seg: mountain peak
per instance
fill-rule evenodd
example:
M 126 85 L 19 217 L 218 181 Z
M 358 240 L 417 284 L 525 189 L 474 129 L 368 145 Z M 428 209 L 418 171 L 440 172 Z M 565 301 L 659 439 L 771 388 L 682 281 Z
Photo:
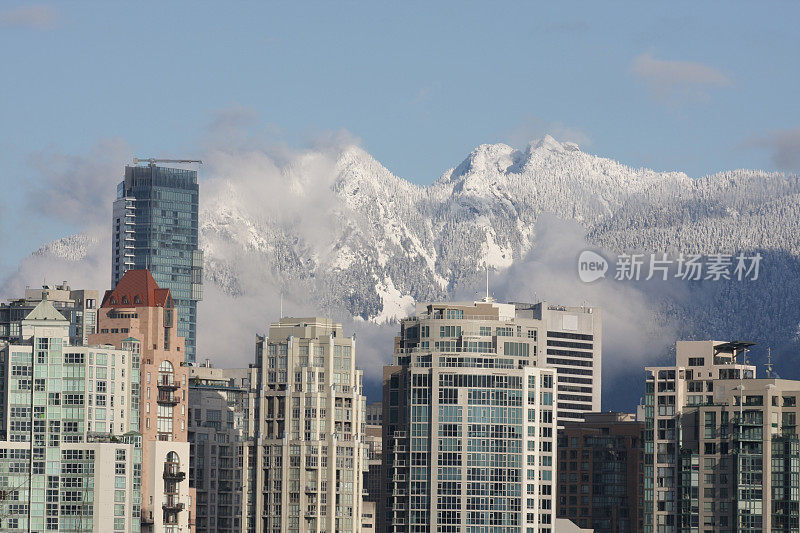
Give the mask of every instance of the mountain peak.
M 511 146 L 501 143 L 495 144 L 484 144 L 480 145 L 471 151 L 469 155 L 454 169 L 448 175 L 447 173 L 442 177 L 447 181 L 453 181 L 469 174 L 480 173 L 493 173 L 498 172 L 503 173 L 511 166 L 515 163 L 519 153 Z
M 531 142 L 528 147 L 528 152 L 539 151 L 548 151 L 560 153 L 571 152 L 579 152 L 580 150 L 579 146 L 573 142 L 560 142 L 548 134 L 545 135 L 545 136 L 538 140 Z

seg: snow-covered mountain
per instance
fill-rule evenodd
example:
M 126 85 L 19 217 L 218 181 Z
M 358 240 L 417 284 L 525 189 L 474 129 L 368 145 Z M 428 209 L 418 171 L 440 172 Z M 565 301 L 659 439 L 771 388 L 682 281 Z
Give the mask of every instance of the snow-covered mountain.
M 349 316 L 380 324 L 407 315 L 414 301 L 472 295 L 481 286 L 485 266 L 493 267 L 508 300 L 527 300 L 537 294 L 558 302 L 570 293 L 541 280 L 533 287 L 525 283 L 526 270 L 548 267 L 537 231 L 543 217 L 555 217 L 579 225 L 582 235 L 550 236 L 546 254 L 559 254 L 573 262 L 586 242 L 613 253 L 628 251 L 710 254 L 759 251 L 764 257 L 759 282 L 696 283 L 689 289 L 641 288 L 651 323 L 670 323 L 674 334 L 682 337 L 753 338 L 792 354 L 796 348 L 800 312 L 793 301 L 800 292 L 800 177 L 740 169 L 695 179 L 683 173 L 637 169 L 581 151 L 577 145 L 545 137 L 520 151 L 504 144 L 482 145 L 429 186 L 418 186 L 394 175 L 362 149 L 354 145 L 327 151 L 310 151 L 280 159 L 258 154 L 211 153 L 201 188 L 200 237 L 206 260 L 204 278 L 207 290 L 223 295 L 231 304 L 274 300 L 279 291 L 296 307 L 340 317 Z M 92 234 L 48 244 L 36 254 L 74 261 L 91 253 L 92 246 L 104 248 L 108 240 Z M 513 270 L 516 280 L 502 279 Z M 572 270 L 569 279 L 581 284 Z
M 467 158 L 428 187 L 419 187 L 393 175 L 358 146 L 342 150 L 333 167 L 332 196 L 317 204 L 309 202 L 308 211 L 289 216 L 254 211 L 235 182 L 212 185 L 216 192 L 201 205 L 201 240 L 207 262 L 206 280 L 220 285 L 233 296 L 249 290 L 239 270 L 256 260 L 265 268 L 260 282 L 282 283 L 297 291 L 312 291 L 316 301 L 329 311 L 345 307 L 350 314 L 381 322 L 404 314 L 411 299 L 445 298 L 460 287 L 474 282 L 475 274 L 487 266 L 503 269 L 526 255 L 532 246 L 535 225 L 541 213 L 551 213 L 565 219 L 575 220 L 592 229 L 655 191 L 692 190 L 694 181 L 683 174 L 638 170 L 581 152 L 576 145 L 546 137 L 521 152 L 503 144 L 478 146 Z

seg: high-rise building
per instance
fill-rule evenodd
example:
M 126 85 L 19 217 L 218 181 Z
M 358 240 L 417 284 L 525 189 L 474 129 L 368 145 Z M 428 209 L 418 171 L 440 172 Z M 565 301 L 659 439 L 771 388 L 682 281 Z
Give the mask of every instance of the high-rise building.
M 246 509 L 241 498 L 249 491 L 245 486 L 244 468 L 248 461 L 246 455 L 250 449 L 246 444 L 250 369 L 225 369 L 211 367 L 208 361 L 203 365 L 190 368 L 189 389 L 189 439 L 192 447 L 189 472 L 190 485 L 195 489 L 196 515 L 196 533 L 240 533 L 246 523 Z
M 798 465 L 797 399 L 800 394 L 800 382 L 777 379 L 755 379 L 757 369 L 743 360 L 752 342 L 684 341 L 676 344 L 676 361 L 673 366 L 647 367 L 644 410 L 645 418 L 645 460 L 644 523 L 646 532 L 709 531 L 719 532 L 760 531 L 796 531 L 798 526 Z
M 364 486 L 364 500 L 374 502 L 377 506 L 382 492 L 381 488 L 382 478 L 381 474 L 382 468 L 382 411 L 383 407 L 381 402 L 369 402 L 366 406 L 366 411 L 365 442 L 367 446 L 367 467 L 364 473 L 363 488 Z M 372 509 L 371 511 L 374 515 L 377 509 Z
M 175 533 L 188 530 L 193 517 L 193 506 L 187 474 L 189 465 L 190 447 L 188 440 L 188 367 L 184 365 L 184 340 L 176 331 L 176 308 L 169 289 L 160 288 L 147 270 L 128 270 L 113 290 L 106 291 L 98 315 L 98 333 L 90 336 L 90 343 L 120 347 L 134 340 L 140 362 L 138 393 L 140 397 L 141 408 L 139 414 L 143 453 L 142 488 L 142 528 L 144 532 Z
M 365 441 L 367 448 L 367 466 L 363 478 L 364 500 L 374 502 L 375 504 L 379 503 L 382 491 L 381 488 L 382 478 L 381 474 L 382 468 L 382 429 L 380 425 L 367 424 L 365 428 Z
M 253 389 L 250 399 L 252 451 L 248 462 L 249 492 L 246 496 L 248 509 L 248 532 L 362 532 L 362 474 L 366 466 L 366 446 L 364 442 L 365 397 L 362 392 L 362 371 L 356 368 L 356 338 L 344 336 L 342 326 L 326 318 L 283 318 L 271 325 L 267 337 L 256 337 L 256 362 L 251 369 Z
M 138 414 L 138 348 L 132 339 L 117 350 L 109 346 L 76 346 L 69 343 L 71 323 L 45 298 L 22 320 L 19 339 L 12 343 L 0 343 L 0 380 L 3 384 L 0 410 L 5 414 L 0 431 L 0 531 L 138 532 L 140 524 L 142 450 Z
M 128 269 L 150 270 L 159 285 L 170 290 L 177 310 L 177 331 L 179 336 L 185 339 L 186 351 L 184 355 L 187 362 L 195 362 L 196 345 L 197 302 L 202 299 L 202 252 L 198 247 L 198 187 L 196 171 L 161 167 L 151 161 L 145 165 L 125 166 L 125 178 L 117 187 L 117 198 L 113 205 L 112 243 L 112 287 L 116 285 Z
M 552 532 L 555 518 L 554 491 L 557 418 L 560 414 L 556 399 L 556 369 L 537 366 L 544 354 L 543 346 L 548 323 L 536 318 L 517 317 L 515 305 L 488 301 L 454 304 L 418 304 L 417 314 L 402 321 L 400 334 L 395 341 L 395 365 L 383 368 L 383 471 L 385 492 L 380 501 L 378 519 L 384 532 L 462 531 L 525 532 Z M 582 331 L 575 312 L 566 325 L 568 331 Z M 522 308 L 523 313 L 536 314 L 536 309 Z
M 642 436 L 644 425 L 631 414 L 608 412 L 604 413 L 587 413 L 582 421 L 566 421 L 558 433 L 558 459 L 557 514 L 559 518 L 569 519 L 582 528 L 592 529 L 596 533 L 641 533 L 643 529 L 643 515 L 641 501 L 643 494 L 643 470 L 644 450 Z
M 21 322 L 42 300 L 47 299 L 70 323 L 69 339 L 71 345 L 86 345 L 88 341 L 88 335 L 95 333 L 96 323 L 96 310 L 98 303 L 98 292 L 94 290 L 73 290 L 65 280 L 62 284 L 51 287 L 46 285 L 39 289 L 26 289 L 24 298 L 13 299 L 7 304 L 0 304 L 0 341 L 17 341 L 21 332 Z
M 382 402 L 378 401 L 374 402 L 368 402 L 366 408 L 366 424 L 369 426 L 380 426 L 382 423 L 382 417 L 383 411 Z
M 557 369 L 557 395 L 558 411 L 560 420 L 580 420 L 586 412 L 601 411 L 602 369 L 602 313 L 599 307 L 551 305 L 544 301 L 534 304 L 515 303 L 515 323 L 524 328 L 532 320 L 541 324 L 537 329 L 541 330 L 539 357 L 535 364 L 539 366 Z
M 556 395 L 560 420 L 580 420 L 585 412 L 601 411 L 602 361 L 601 336 L 602 324 L 601 309 L 596 307 L 569 307 L 542 302 L 535 304 L 517 303 L 501 304 L 489 299 L 488 301 L 460 303 L 419 303 L 416 307 L 416 315 L 402 322 L 401 340 L 404 352 L 397 354 L 399 365 L 417 362 L 421 364 L 438 363 L 441 367 L 481 366 L 489 356 L 492 365 L 509 365 L 514 358 L 527 365 L 557 369 Z

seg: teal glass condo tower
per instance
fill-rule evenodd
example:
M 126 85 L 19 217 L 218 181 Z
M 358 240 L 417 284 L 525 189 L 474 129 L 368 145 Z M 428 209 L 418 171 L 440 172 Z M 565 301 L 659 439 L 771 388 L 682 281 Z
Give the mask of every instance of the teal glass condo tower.
M 177 334 L 185 339 L 185 359 L 189 364 L 195 361 L 196 345 L 197 302 L 202 299 L 202 253 L 198 248 L 198 216 L 199 190 L 196 170 L 158 167 L 153 159 L 142 165 L 125 166 L 125 178 L 117 187 L 117 198 L 113 205 L 113 226 L 112 287 L 116 285 L 128 269 L 148 269 L 160 287 L 170 289 L 178 313 Z

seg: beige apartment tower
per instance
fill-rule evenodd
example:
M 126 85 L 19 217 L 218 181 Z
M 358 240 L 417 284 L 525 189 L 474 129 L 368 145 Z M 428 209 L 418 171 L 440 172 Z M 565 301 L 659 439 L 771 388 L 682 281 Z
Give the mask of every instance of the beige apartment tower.
M 797 531 L 800 526 L 800 476 L 797 422 L 800 381 L 778 379 L 771 377 L 756 379 L 756 368 L 746 362 L 746 353 L 752 342 L 685 341 L 676 343 L 676 366 L 647 368 L 645 403 L 645 531 L 662 532 L 692 531 L 715 532 Z
M 247 521 L 243 497 L 250 490 L 245 484 L 245 466 L 248 462 L 247 432 L 249 415 L 247 407 L 250 390 L 250 368 L 226 369 L 213 367 L 207 360 L 202 366 L 189 367 L 189 440 L 192 447 L 189 470 L 189 478 L 195 493 L 195 504 L 196 532 L 201 533 L 241 533 Z
M 256 344 L 256 364 L 251 368 L 253 389 L 249 407 L 253 445 L 248 464 L 248 530 L 260 533 L 341 532 L 362 532 L 362 475 L 366 467 L 365 422 L 365 398 L 362 392 L 362 371 L 356 368 L 356 338 L 345 336 L 341 325 L 325 318 L 307 318 L 283 318 L 271 325 L 267 337 L 258 336 Z
M 184 339 L 178 336 L 176 330 L 177 312 L 169 290 L 160 288 L 147 270 L 127 270 L 114 289 L 106 292 L 98 313 L 98 333 L 90 336 L 90 342 L 120 347 L 131 340 L 136 340 L 140 351 L 140 419 L 139 430 L 142 435 L 142 532 L 178 533 L 193 528 L 193 499 L 190 493 L 188 474 L 190 446 L 188 440 L 187 416 L 188 388 L 188 368 L 184 366 Z

